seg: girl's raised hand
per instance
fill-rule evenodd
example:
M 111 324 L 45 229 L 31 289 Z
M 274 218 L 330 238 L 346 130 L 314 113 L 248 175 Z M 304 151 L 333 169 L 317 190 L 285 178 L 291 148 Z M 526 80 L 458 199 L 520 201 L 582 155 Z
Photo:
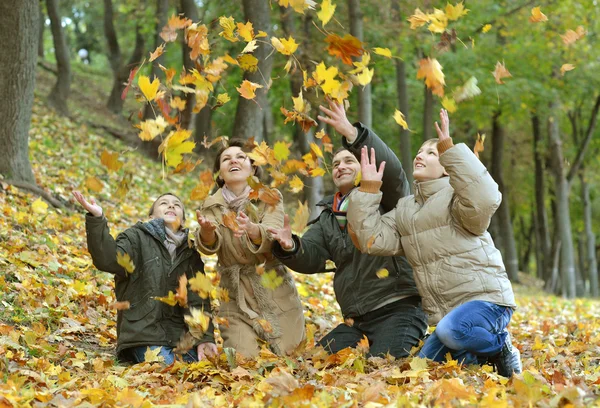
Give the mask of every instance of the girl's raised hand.
M 441 129 L 437 122 L 435 122 L 435 126 L 438 137 L 440 142 L 442 141 L 450 138 L 449 129 L 449 119 L 447 111 L 445 109 L 441 109 L 440 111 Z
M 284 250 L 288 250 L 292 249 L 294 245 L 293 241 L 291 228 L 289 220 L 289 217 L 286 213 L 284 216 L 284 224 L 282 229 L 276 229 L 271 227 L 266 230 L 272 236 L 274 240 L 278 241 L 281 246 Z
M 96 203 L 94 198 L 91 199 L 91 202 L 88 202 L 80 192 L 74 189 L 73 195 L 78 202 L 82 205 L 84 209 L 96 217 L 99 217 L 103 215 L 103 211 L 101 207 Z
M 381 162 L 379 169 L 377 171 L 375 151 L 372 147 L 371 149 L 371 154 L 369 159 L 368 149 L 365 145 L 361 150 L 361 180 L 370 181 L 382 181 L 383 176 L 385 167 L 385 161 Z
M 253 223 L 250 219 L 244 212 L 240 212 L 237 217 L 236 220 L 238 224 L 239 229 L 233 232 L 234 236 L 240 239 L 246 231 L 251 239 L 257 239 L 260 235 L 260 231 L 257 224 Z

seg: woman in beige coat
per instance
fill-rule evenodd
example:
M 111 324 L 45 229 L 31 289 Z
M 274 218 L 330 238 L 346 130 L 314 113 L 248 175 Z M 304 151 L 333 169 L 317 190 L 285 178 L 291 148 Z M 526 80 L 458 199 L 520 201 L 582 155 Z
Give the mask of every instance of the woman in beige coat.
M 232 347 L 246 358 L 253 358 L 259 353 L 261 342 L 266 342 L 273 352 L 282 355 L 292 352 L 305 338 L 305 330 L 302 306 L 291 273 L 271 255 L 272 240 L 266 228 L 282 228 L 284 216 L 283 205 L 280 194 L 278 204 L 270 206 L 264 202 L 250 199 L 251 188 L 247 180 L 259 170 L 244 151 L 244 140 L 231 140 L 228 146 L 221 149 L 216 156 L 214 171 L 219 174 L 216 182 L 221 188 L 205 200 L 197 214 L 200 227 L 197 231 L 196 246 L 203 254 L 218 254 L 218 270 L 222 287 L 228 289 L 230 301 L 220 304 L 219 316 L 226 319 L 228 323 L 219 325 L 225 347 Z M 265 274 L 272 278 L 264 279 Z
M 412 266 L 417 287 L 422 297 L 424 310 L 429 314 L 429 324 L 437 326 L 435 332 L 426 340 L 419 356 L 442 362 L 448 352 L 455 359 L 467 364 L 489 361 L 496 365 L 501 375 L 510 376 L 514 372 L 521 372 L 520 355 L 518 349 L 512 347 L 506 327 L 516 306 L 512 289 L 500 254 L 487 231 L 491 218 L 501 202 L 501 195 L 495 182 L 475 155 L 463 144 L 454 146 L 449 134 L 449 122 L 446 110 L 441 110 L 442 129 L 435 123 L 439 139 L 432 139 L 422 145 L 414 161 L 415 195 L 400 199 L 394 210 L 382 216 L 378 211 L 381 195 L 379 191 L 385 161 L 377 171 L 374 150 L 369 161 L 367 150 L 363 148 L 361 162 L 362 180 L 360 188 L 351 195 L 348 211 L 350 233 L 360 251 L 376 255 L 404 255 Z

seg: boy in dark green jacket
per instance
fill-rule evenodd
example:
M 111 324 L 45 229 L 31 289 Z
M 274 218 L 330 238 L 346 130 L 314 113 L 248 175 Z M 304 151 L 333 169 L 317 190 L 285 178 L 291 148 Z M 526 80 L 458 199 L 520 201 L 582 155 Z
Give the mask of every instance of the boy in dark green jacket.
M 364 145 L 375 148 L 378 159 L 387 162 L 383 185 L 384 197 L 381 210 L 385 212 L 393 209 L 398 199 L 410 194 L 410 188 L 400 162 L 396 156 L 376 134 L 359 123 L 353 125 L 347 120 L 343 105 L 329 101 L 330 109 L 320 108 L 327 116 L 318 118 L 331 125 L 344 137 L 342 141 L 344 148 L 334 154 L 332 176 L 338 191 L 334 196 L 325 197 L 318 205 L 324 208 L 301 238 L 292 234 L 287 218 L 282 230 L 269 230 L 276 241 L 273 246 L 273 254 L 292 270 L 307 274 L 326 272 L 334 272 L 334 291 L 346 323 L 341 324 L 321 339 L 318 343 L 334 354 L 345 347 L 355 347 L 365 334 L 370 343 L 370 355 L 380 356 L 389 353 L 396 357 L 405 357 L 424 335 L 427 328 L 427 319 L 421 307 L 421 301 L 413 279 L 412 270 L 404 257 L 378 257 L 363 254 L 354 247 L 346 228 L 347 195 L 355 186 L 355 182 L 361 168 L 356 156 Z M 325 269 L 326 260 L 332 260 L 337 268 L 333 271 Z
M 189 309 L 197 309 L 211 314 L 210 299 L 201 299 L 196 292 L 188 290 L 187 307 L 171 306 L 154 298 L 167 296 L 170 291 L 177 291 L 180 277 L 185 275 L 189 281 L 198 273 L 204 273 L 204 265 L 198 252 L 188 244 L 188 230 L 181 227 L 185 220 L 183 204 L 178 197 L 170 193 L 161 195 L 152 205 L 149 212 L 150 222 L 140 222 L 119 234 L 115 240 L 110 234 L 108 224 L 101 207 L 92 199 L 89 203 L 80 192 L 73 191 L 75 198 L 89 212 L 86 216 L 86 231 L 88 248 L 96 268 L 115 275 L 115 289 L 117 302 L 129 302 L 129 308 L 117 311 L 117 355 L 119 359 L 135 362 L 143 362 L 146 350 L 161 348 L 159 352 L 166 364 L 174 363 L 174 349 L 184 336 L 190 336 L 183 314 L 189 314 Z M 213 332 L 213 326 L 210 322 L 207 329 L 201 336 L 194 329 L 194 347 L 183 356 L 184 360 L 190 362 L 217 352 Z M 117 254 L 128 255 L 135 268 L 130 273 L 117 261 Z

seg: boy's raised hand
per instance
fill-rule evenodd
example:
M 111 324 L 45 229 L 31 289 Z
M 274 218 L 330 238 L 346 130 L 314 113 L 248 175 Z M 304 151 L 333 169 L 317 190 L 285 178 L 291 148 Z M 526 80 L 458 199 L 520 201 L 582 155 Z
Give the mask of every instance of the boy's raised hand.
M 266 230 L 272 236 L 274 240 L 278 241 L 281 246 L 284 250 L 288 250 L 292 249 L 294 245 L 293 241 L 291 228 L 289 220 L 289 217 L 286 213 L 284 216 L 284 224 L 282 229 L 278 229 L 270 227 Z
M 440 142 L 442 141 L 450 138 L 449 129 L 449 119 L 448 114 L 446 110 L 442 108 L 440 111 L 441 129 L 440 128 L 437 122 L 435 122 L 435 126 L 438 136 Z
M 368 150 L 367 146 L 363 146 L 361 150 L 361 180 L 370 181 L 382 181 L 383 176 L 386 162 L 382 161 L 380 165 L 379 170 L 377 170 L 376 162 L 375 149 L 371 147 L 371 151 L 370 160 L 369 157 Z
M 103 215 L 103 211 L 101 207 L 96 203 L 94 198 L 91 199 L 91 202 L 88 202 L 80 192 L 74 189 L 73 195 L 78 202 L 82 205 L 84 209 L 96 217 L 99 217 Z
M 358 130 L 347 120 L 345 109 L 342 103 L 326 98 L 329 105 L 329 109 L 321 105 L 318 107 L 326 116 L 319 115 L 318 119 L 334 127 L 337 132 L 344 136 L 349 144 L 353 143 L 358 135 Z

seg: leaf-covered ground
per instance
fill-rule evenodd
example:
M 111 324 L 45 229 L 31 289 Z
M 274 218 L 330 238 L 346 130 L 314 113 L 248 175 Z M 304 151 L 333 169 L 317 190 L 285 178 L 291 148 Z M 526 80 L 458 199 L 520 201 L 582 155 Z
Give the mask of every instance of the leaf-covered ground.
M 341 351 L 338 355 L 326 356 L 313 342 L 341 321 L 329 275 L 295 276 L 305 307 L 309 339 L 306 349 L 295 356 L 280 359 L 265 350 L 256 361 L 228 361 L 224 353 L 219 360 L 190 364 L 177 363 L 166 368 L 159 361 L 131 366 L 118 364 L 113 355 L 116 338 L 112 276 L 95 271 L 86 249 L 83 212 L 70 209 L 54 210 L 29 194 L 3 184 L 0 200 L 0 407 L 35 406 L 149 406 L 153 405 L 190 406 L 318 406 L 372 407 L 389 406 L 600 406 L 600 303 L 588 300 L 567 301 L 539 293 L 534 284 L 516 287 L 519 307 L 510 326 L 515 344 L 521 350 L 525 372 L 509 380 L 498 375 L 488 367 L 460 367 L 453 361 L 440 365 L 413 358 L 398 360 L 377 358 L 366 360 L 363 349 Z M 82 123 L 54 117 L 36 98 L 31 133 L 31 156 L 38 183 L 49 188 L 54 194 L 72 202 L 71 191 L 75 188 L 100 190 L 94 194 L 103 205 L 115 233 L 146 217 L 149 204 L 161 191 L 177 191 L 187 201 L 195 180 L 190 176 L 175 176 L 163 181 L 161 165 L 150 161 L 113 139 L 99 135 Z M 100 157 L 104 149 L 121 153 L 125 168 L 133 172 L 125 199 L 115 199 L 121 176 L 100 164 Z M 193 220 L 191 202 L 186 215 Z M 209 271 L 214 265 L 214 259 L 207 259 Z M 101 184 L 85 182 L 92 176 Z

